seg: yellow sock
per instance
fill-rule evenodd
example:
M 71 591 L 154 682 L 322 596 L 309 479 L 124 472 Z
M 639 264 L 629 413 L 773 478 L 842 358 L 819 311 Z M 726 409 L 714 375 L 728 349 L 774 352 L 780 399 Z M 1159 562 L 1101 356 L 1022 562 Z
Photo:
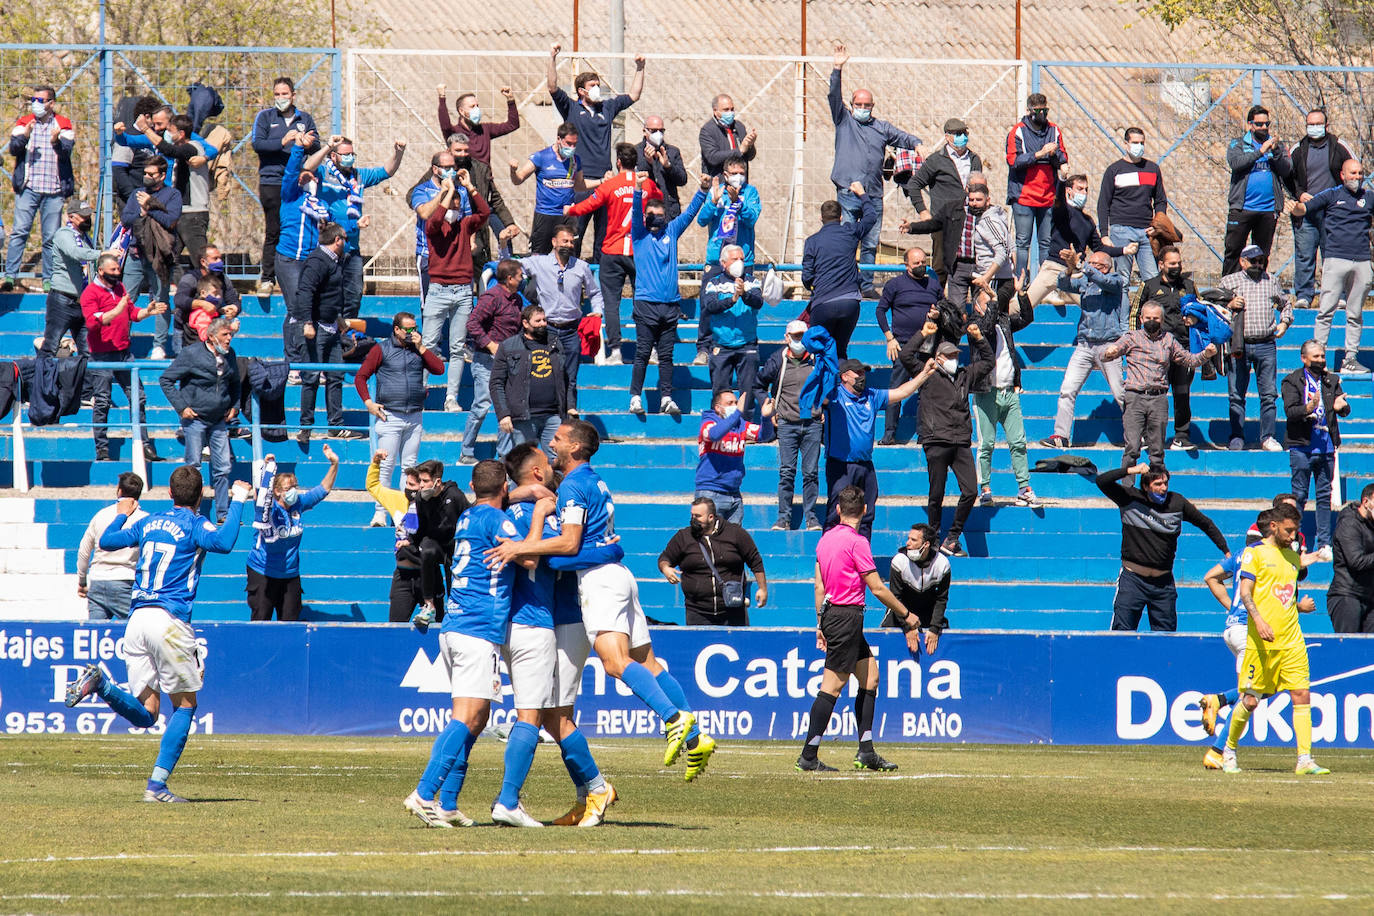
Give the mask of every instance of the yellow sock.
M 1243 702 L 1239 702 L 1234 705 L 1230 716 L 1228 736 L 1226 742 L 1226 747 L 1233 751 L 1237 748 L 1239 740 L 1245 729 L 1252 712 Z
M 1298 754 L 1299 758 L 1311 756 L 1312 718 L 1310 704 L 1294 704 L 1292 717 L 1296 740 Z

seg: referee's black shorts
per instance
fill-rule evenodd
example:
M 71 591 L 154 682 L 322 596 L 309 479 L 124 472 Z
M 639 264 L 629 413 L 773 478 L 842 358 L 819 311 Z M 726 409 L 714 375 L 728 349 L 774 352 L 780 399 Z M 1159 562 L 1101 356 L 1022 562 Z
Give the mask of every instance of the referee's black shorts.
M 858 661 L 873 656 L 863 632 L 863 615 L 864 609 L 862 605 L 828 605 L 824 611 L 820 621 L 820 630 L 826 641 L 825 669 L 848 674 L 855 670 Z

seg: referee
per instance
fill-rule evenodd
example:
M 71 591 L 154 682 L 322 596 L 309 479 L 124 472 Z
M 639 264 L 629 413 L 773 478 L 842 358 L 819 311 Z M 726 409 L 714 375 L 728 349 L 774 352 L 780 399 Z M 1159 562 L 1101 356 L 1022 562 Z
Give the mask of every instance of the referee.
M 856 531 L 865 513 L 865 495 L 861 489 L 850 485 L 839 492 L 834 500 L 840 522 L 826 531 L 818 542 L 815 572 L 815 597 L 818 619 L 818 647 L 826 652 L 822 684 L 810 711 L 808 737 L 795 767 L 807 772 L 837 772 L 817 758 L 818 748 L 839 696 L 852 673 L 861 682 L 854 706 L 859 732 L 859 748 L 853 763 L 854 769 L 897 770 L 897 765 L 882 758 L 873 748 L 872 729 L 880 669 L 863 634 L 865 586 L 902 622 L 910 652 L 919 653 L 920 640 L 919 621 L 902 607 L 878 577 L 869 542 Z

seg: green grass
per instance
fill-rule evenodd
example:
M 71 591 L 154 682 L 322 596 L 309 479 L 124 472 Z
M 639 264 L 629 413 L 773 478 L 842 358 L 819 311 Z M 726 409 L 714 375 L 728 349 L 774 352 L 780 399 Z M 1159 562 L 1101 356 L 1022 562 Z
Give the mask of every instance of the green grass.
M 1243 775 L 1204 772 L 1199 748 L 1112 748 L 883 746 L 883 752 L 902 767 L 896 774 L 801 775 L 792 769 L 796 747 L 770 743 L 723 743 L 706 777 L 688 786 L 677 769 L 663 770 L 659 742 L 595 742 L 594 753 L 622 796 L 601 829 L 500 830 L 485 823 L 499 785 L 503 746 L 487 738 L 478 743 L 460 806 L 483 825 L 473 829 L 427 830 L 400 807 L 427 759 L 430 742 L 417 739 L 193 737 L 171 786 L 199 803 L 182 806 L 146 805 L 138 801 L 157 746 L 154 738 L 9 737 L 0 744 L 0 912 L 84 913 L 399 912 L 554 910 L 559 912 L 882 911 L 1024 911 L 1254 908 L 1367 909 L 1374 898 L 1369 824 L 1374 821 L 1374 754 L 1326 751 L 1320 757 L 1335 773 L 1320 779 L 1294 777 L 1292 751 L 1242 749 Z M 541 746 L 524 798 L 530 813 L 548 821 L 565 811 L 573 792 L 555 750 Z M 847 767 L 853 748 L 831 744 L 821 757 Z

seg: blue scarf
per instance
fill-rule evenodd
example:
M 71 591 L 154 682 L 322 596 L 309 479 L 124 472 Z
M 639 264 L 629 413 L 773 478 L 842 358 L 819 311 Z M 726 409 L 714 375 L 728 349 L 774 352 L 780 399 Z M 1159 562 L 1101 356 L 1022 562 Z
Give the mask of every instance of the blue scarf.
M 355 169 L 352 177 L 345 177 L 330 159 L 325 159 L 322 165 L 326 180 L 335 185 L 347 188 L 347 218 L 354 223 L 361 218 L 363 201 L 361 184 Z
M 798 399 L 799 414 L 803 420 L 809 418 L 825 399 L 829 398 L 839 381 L 837 348 L 829 332 L 823 326 L 811 326 L 803 337 L 802 342 L 806 350 L 815 356 L 815 367 L 802 386 Z

